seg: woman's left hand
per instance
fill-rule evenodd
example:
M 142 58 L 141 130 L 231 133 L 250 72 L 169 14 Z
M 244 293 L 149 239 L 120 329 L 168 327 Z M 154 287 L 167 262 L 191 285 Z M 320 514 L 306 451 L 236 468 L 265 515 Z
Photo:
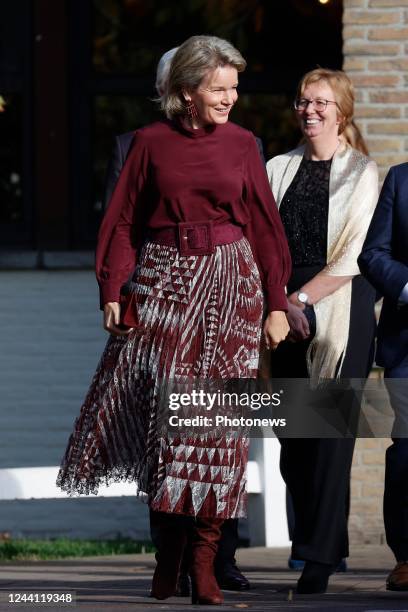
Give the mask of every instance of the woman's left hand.
M 273 311 L 268 314 L 265 322 L 263 331 L 267 348 L 272 350 L 276 349 L 280 342 L 284 341 L 290 330 L 290 328 L 284 311 Z
M 288 322 L 290 326 L 290 333 L 288 339 L 293 342 L 301 341 L 306 339 L 310 336 L 310 332 L 309 323 L 304 313 L 304 309 L 297 305 L 294 305 L 288 298 L 288 312 L 287 316 Z

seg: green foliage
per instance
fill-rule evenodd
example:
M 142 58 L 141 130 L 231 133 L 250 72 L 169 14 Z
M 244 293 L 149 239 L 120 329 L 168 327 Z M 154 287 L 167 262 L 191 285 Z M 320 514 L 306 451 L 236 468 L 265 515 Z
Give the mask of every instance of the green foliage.
M 135 554 L 147 552 L 153 552 L 156 550 L 150 542 L 139 542 L 129 539 L 121 539 L 100 541 L 96 540 L 73 540 L 65 538 L 51 540 L 37 540 L 19 539 L 0 542 L 0 561 L 31 560 L 40 560 L 61 559 L 71 557 L 103 556 L 125 554 Z

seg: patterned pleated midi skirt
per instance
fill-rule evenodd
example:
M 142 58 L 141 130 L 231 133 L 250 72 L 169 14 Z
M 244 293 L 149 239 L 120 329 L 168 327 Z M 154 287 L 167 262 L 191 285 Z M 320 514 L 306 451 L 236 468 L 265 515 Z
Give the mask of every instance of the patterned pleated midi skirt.
M 163 434 L 159 426 L 157 398 L 161 387 L 173 380 L 254 378 L 257 374 L 263 303 L 259 274 L 248 241 L 243 238 L 230 244 L 217 246 L 213 255 L 181 256 L 176 248 L 149 242 L 144 245 L 131 285 L 133 306 L 139 325 L 125 337 L 110 337 L 98 366 L 90 388 L 75 424 L 60 468 L 57 485 L 70 494 L 97 493 L 99 485 L 122 480 L 136 482 L 137 490 L 153 510 L 199 516 L 226 518 L 246 516 L 246 468 L 248 452 L 248 437 L 230 432 L 201 434 L 191 431 L 171 436 Z

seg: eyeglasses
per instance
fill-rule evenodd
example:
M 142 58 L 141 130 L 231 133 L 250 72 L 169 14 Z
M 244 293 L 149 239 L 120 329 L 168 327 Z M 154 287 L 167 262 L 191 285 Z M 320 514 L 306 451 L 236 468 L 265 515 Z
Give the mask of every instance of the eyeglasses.
M 298 111 L 303 111 L 307 109 L 310 103 L 312 104 L 315 110 L 321 112 L 326 110 L 328 104 L 333 104 L 337 105 L 337 102 L 318 98 L 313 100 L 309 100 L 305 98 L 301 98 L 294 101 L 294 108 Z

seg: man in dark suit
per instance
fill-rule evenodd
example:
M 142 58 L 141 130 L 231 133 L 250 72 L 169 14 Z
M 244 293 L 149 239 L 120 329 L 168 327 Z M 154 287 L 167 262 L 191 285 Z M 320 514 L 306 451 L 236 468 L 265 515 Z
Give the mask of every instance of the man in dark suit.
M 393 443 L 386 451 L 385 489 L 384 494 L 384 519 L 387 541 L 395 556 L 397 565 L 387 578 L 387 586 L 388 590 L 408 591 L 408 162 L 400 165 L 392 167 L 386 177 L 374 215 L 358 262 L 362 272 L 371 283 L 384 297 L 378 329 L 376 363 L 385 367 L 384 376 L 395 418 L 392 435 Z
M 219 545 L 215 565 L 217 580 L 221 588 L 238 591 L 250 589 L 250 583 L 237 567 L 235 559 L 235 554 L 238 544 L 238 519 L 229 519 L 223 522 L 222 535 Z M 105 179 L 104 210 L 108 207 L 114 190 L 132 143 L 134 132 L 130 132 L 116 136 L 111 156 L 108 165 Z M 177 49 L 177 47 L 164 54 L 158 64 L 156 80 L 156 88 L 160 96 L 164 89 L 172 57 Z M 264 163 L 263 146 L 260 139 L 256 137 L 256 140 L 261 158 Z M 182 586 L 187 582 L 182 574 L 180 583 L 182 595 L 188 590 Z M 155 534 L 154 527 L 151 527 L 152 540 L 155 541 Z

